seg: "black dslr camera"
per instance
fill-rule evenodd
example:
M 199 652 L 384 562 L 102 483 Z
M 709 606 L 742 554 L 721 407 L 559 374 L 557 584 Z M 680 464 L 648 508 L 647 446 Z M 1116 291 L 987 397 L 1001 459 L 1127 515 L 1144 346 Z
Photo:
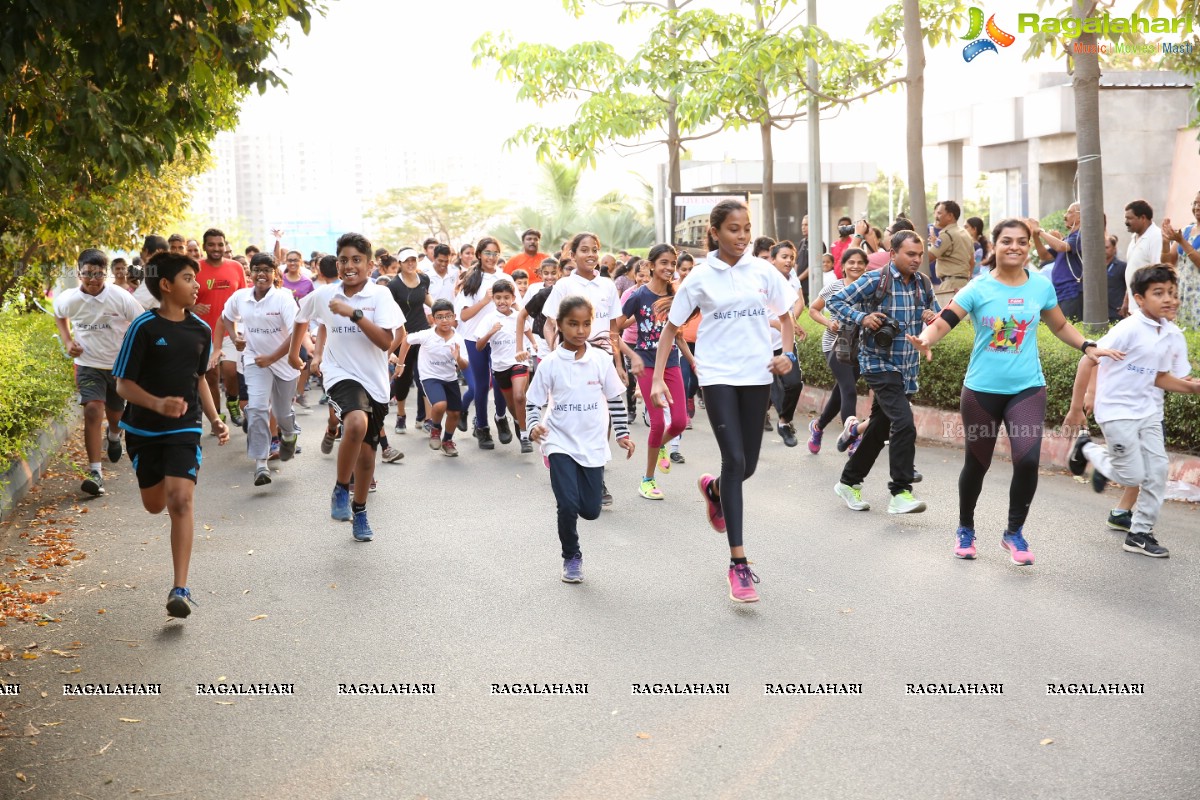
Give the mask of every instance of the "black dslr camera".
M 883 349 L 891 348 L 896 338 L 901 335 L 901 326 L 897 321 L 889 317 L 885 317 L 884 321 L 877 330 L 872 334 L 876 345 Z

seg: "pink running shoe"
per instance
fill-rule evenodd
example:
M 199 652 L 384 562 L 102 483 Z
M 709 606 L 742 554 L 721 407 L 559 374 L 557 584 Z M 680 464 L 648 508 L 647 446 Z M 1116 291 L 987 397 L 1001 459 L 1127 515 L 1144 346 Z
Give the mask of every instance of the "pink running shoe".
M 759 582 L 759 578 L 746 564 L 737 564 L 730 567 L 728 574 L 728 580 L 730 588 L 730 598 L 735 602 L 745 603 L 758 602 L 759 597 L 753 585 Z
M 810 435 L 808 446 L 810 453 L 815 454 L 819 454 L 822 445 L 823 431 L 816 426 L 817 421 L 814 419 L 809 422 L 808 428 Z
M 712 501 L 709 495 L 709 486 L 716 481 L 715 477 L 707 473 L 700 476 L 698 480 L 698 486 L 705 503 L 709 522 L 713 529 L 720 533 L 726 533 L 726 525 L 720 503 Z

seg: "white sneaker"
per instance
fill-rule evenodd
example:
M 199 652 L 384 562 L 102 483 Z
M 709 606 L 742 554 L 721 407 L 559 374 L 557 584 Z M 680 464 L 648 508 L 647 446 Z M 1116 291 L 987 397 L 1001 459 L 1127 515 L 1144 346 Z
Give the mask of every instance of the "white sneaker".
M 905 491 L 892 497 L 887 510 L 889 514 L 903 514 L 924 512 L 927 507 L 924 501 L 916 499 L 910 491 Z
M 870 504 L 862 499 L 861 495 L 862 485 L 860 484 L 853 486 L 839 483 L 834 486 L 834 493 L 842 498 L 850 510 L 857 511 L 866 511 L 870 510 Z
M 403 458 L 404 454 L 398 449 L 394 447 L 387 447 L 382 454 L 382 460 L 388 463 L 392 463 Z

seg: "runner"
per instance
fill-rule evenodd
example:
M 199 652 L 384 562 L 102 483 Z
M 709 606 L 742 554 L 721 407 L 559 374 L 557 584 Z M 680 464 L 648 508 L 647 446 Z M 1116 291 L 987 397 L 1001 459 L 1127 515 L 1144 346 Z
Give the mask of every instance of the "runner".
M 435 451 L 440 450 L 445 456 L 456 457 L 458 453 L 453 437 L 458 420 L 464 410 L 456 370 L 468 368 L 469 363 L 465 354 L 467 344 L 455 330 L 455 317 L 452 303 L 447 300 L 437 300 L 432 304 L 433 327 L 408 335 L 398 354 L 390 357 L 398 372 L 406 369 L 408 351 L 410 347 L 419 349 L 417 368 L 422 376 L 421 383 L 430 404 L 429 448 Z
M 119 461 L 122 451 L 119 423 L 126 403 L 119 394 L 112 370 L 124 337 L 132 322 L 143 313 L 143 308 L 127 290 L 106 284 L 107 256 L 97 248 L 82 251 L 77 261 L 79 287 L 65 290 L 54 298 L 53 309 L 59 336 L 68 355 L 74 359 L 76 384 L 84 411 L 84 438 L 89 463 L 88 474 L 81 486 L 82 491 L 95 497 L 105 493 L 101 460 L 101 443 L 103 438 L 110 463 Z M 101 423 L 106 417 L 107 425 L 102 434 Z
M 775 406 L 779 419 L 776 430 L 787 447 L 795 447 L 798 443 L 793 422 L 794 415 L 803 386 L 803 379 L 795 349 L 795 340 L 803 341 L 807 340 L 807 333 L 798 324 L 805 307 L 805 300 L 801 283 L 792 271 L 796 258 L 796 247 L 791 241 L 786 240 L 771 245 L 767 252 L 768 260 L 797 294 L 797 299 L 790 312 L 794 323 L 795 339 L 785 345 L 779 320 L 771 320 L 771 331 L 774 356 L 783 355 L 793 361 L 793 369 L 782 375 L 776 375 L 772 384 L 771 403 Z M 770 242 L 769 237 L 761 237 L 759 241 L 766 239 Z
M 579 584 L 583 579 L 582 551 L 579 546 L 577 518 L 598 519 L 602 506 L 604 464 L 612 458 L 607 441 L 610 421 L 619 445 L 631 459 L 635 449 L 627 428 L 621 396 L 623 389 L 610 355 L 589 344 L 595 313 L 585 297 L 572 294 L 559 302 L 556 326 L 562 338 L 557 348 L 544 359 L 528 391 L 526 412 L 532 440 L 539 443 L 547 460 L 557 507 L 557 523 L 563 561 L 561 581 Z M 541 407 L 552 402 L 544 422 L 541 418 Z
M 202 435 L 201 413 L 208 418 L 221 446 L 228 441 L 229 429 L 219 417 L 205 376 L 213 337 L 204 322 L 186 309 L 196 304 L 198 289 L 194 262 L 186 256 L 161 252 L 150 261 L 147 282 L 160 307 L 140 315 L 128 329 L 113 368 L 118 394 L 128 402 L 119 425 L 126 431 L 126 444 L 138 481 L 144 508 L 154 516 L 168 510 L 174 581 L 166 605 L 169 616 L 185 619 L 190 613 L 189 603 L 195 604 L 187 583 L 193 539 L 195 489 L 202 457 L 200 442 Z
M 458 330 L 467 344 L 467 356 L 471 367 L 467 373 L 468 390 L 463 400 L 468 409 L 474 401 L 475 412 L 473 434 L 481 450 L 491 450 L 495 447 L 488 424 L 488 396 L 489 386 L 493 390 L 497 431 L 501 444 L 508 444 L 513 440 L 506 416 L 507 408 L 500 387 L 491 385 L 491 351 L 490 347 L 476 348 L 476 342 L 483 332 L 481 323 L 493 307 L 490 288 L 503 273 L 497 273 L 496 264 L 500 254 L 500 243 L 490 236 L 480 240 L 476 251 L 480 259 L 466 274 L 460 291 L 455 298 L 455 310 L 460 321 Z M 460 431 L 466 429 L 466 413 L 459 422 Z
M 547 258 L 540 268 L 541 282 L 535 292 L 527 298 L 518 313 L 517 327 L 529 329 L 533 336 L 534 346 L 529 350 L 518 352 L 516 360 L 530 363 L 531 372 L 536 372 L 536 367 L 540 360 L 550 349 L 545 339 L 546 316 L 543 312 L 546 301 L 560 276 L 558 262 L 552 258 Z M 526 321 L 532 319 L 531 323 Z
M 521 454 L 531 453 L 533 449 L 526 426 L 526 417 L 524 407 L 529 375 L 528 365 L 517 358 L 518 351 L 525 352 L 526 330 L 518 330 L 518 314 L 513 310 L 517 299 L 514 286 L 509 281 L 501 279 L 492 284 L 492 294 L 495 310 L 485 316 L 478 328 L 481 333 L 475 345 L 479 351 L 490 346 L 493 381 L 500 389 L 508 406 L 512 409 L 516 432 L 520 441 Z M 532 342 L 532 334 L 528 334 L 528 338 Z
M 527 274 L 536 271 L 548 255 L 539 251 L 542 236 L 541 232 L 535 229 L 527 229 L 522 235 L 522 252 L 509 259 L 504 266 L 504 272 L 511 276 L 515 270 L 521 269 L 525 270 Z
M 575 270 L 557 280 L 542 310 L 546 317 L 545 337 L 551 348 L 555 347 L 555 338 L 557 334 L 556 321 L 559 315 L 559 305 L 568 296 L 582 296 L 588 299 L 595 316 L 591 344 L 613 355 L 619 378 L 625 383 L 626 379 L 618 351 L 612 342 L 617 337 L 616 322 L 621 310 L 618 294 L 614 282 L 597 273 L 601 244 L 596 234 L 584 232 L 573 237 L 568 246 L 575 263 Z M 602 484 L 602 505 L 607 507 L 612 505 L 612 496 L 606 486 Z
M 371 541 L 374 535 L 367 518 L 366 503 L 375 468 L 375 454 L 388 409 L 387 354 L 397 328 L 403 327 L 403 315 L 388 290 L 369 280 L 372 250 L 370 242 L 359 233 L 346 233 L 337 240 L 337 262 L 340 282 L 321 287 L 305 298 L 295 322 L 289 357 L 292 367 L 300 368 L 299 349 L 303 333 L 312 319 L 324 326 L 311 367 L 314 374 L 323 374 L 330 407 L 342 424 L 342 436 L 337 455 L 337 473 L 331 499 L 331 518 L 340 521 L 352 521 L 352 535 L 356 541 Z M 322 440 L 322 452 L 330 452 L 338 431 L 331 422 Z M 353 501 L 349 489 L 352 477 L 356 479 Z
M 691 361 L 685 359 L 680 363 L 681 373 L 684 384 L 686 396 L 687 422 L 684 430 L 691 430 L 696 411 L 696 399 L 699 387 L 696 371 L 693 365 L 695 361 L 697 332 L 700 322 L 700 315 L 696 314 L 679 329 L 693 357 Z M 679 254 L 674 287 L 676 293 L 680 284 L 687 278 L 694 266 L 694 258 L 685 251 Z M 686 460 L 680 449 L 682 434 L 671 439 L 668 447 L 671 461 L 676 464 L 684 464 Z
M 931 347 L 968 315 L 976 335 L 961 394 L 961 412 L 966 441 L 964 466 L 959 479 L 959 518 L 954 555 L 964 559 L 975 559 L 975 508 L 992 459 L 1001 421 L 1010 441 L 1013 465 L 1007 524 L 1000 543 L 1014 564 L 1026 567 L 1034 563 L 1023 530 L 1037 488 L 1046 403 L 1046 385 L 1038 350 L 1038 325 L 1043 323 L 1064 343 L 1083 350 L 1093 359 L 1121 354 L 1097 348 L 1068 323 L 1059 306 L 1053 283 L 1044 276 L 1030 273 L 1026 267 L 1032 233 L 1022 220 L 1005 219 L 993 229 L 995 264 L 991 272 L 969 282 L 919 337 L 909 333 L 906 339 L 928 358 L 932 358 Z
M 707 413 L 722 457 L 720 478 L 703 474 L 698 482 L 712 528 L 727 534 L 731 561 L 727 576 L 731 600 L 755 603 L 759 598 L 754 586 L 760 579 L 749 567 L 743 544 L 743 482 L 755 473 L 762 440 L 762 422 L 769 400 L 772 377 L 794 367 L 785 356 L 773 356 L 768 315 L 780 317 L 783 340 L 795 338 L 790 310 L 798 297 L 774 267 L 748 253 L 751 236 L 749 212 L 743 201 L 723 200 L 712 209 L 708 234 L 711 252 L 679 286 L 661 337 L 673 341 L 678 330 L 698 308 L 703 318 L 697 335 L 701 356 L 697 369 L 705 393 Z M 672 403 L 672 395 L 664 378 L 670 351 L 661 348 L 657 351 L 651 395 L 660 408 Z
M 295 456 L 298 434 L 292 402 L 299 371 L 286 361 L 298 306 L 290 290 L 275 286 L 278 271 L 273 255 L 259 252 L 251 258 L 252 287 L 238 290 L 230 297 L 218 322 L 214 340 L 223 340 L 226 325 L 240 324 L 245 346 L 240 351 L 248 398 L 246 410 L 247 426 L 247 454 L 255 463 L 254 486 L 263 486 L 272 482 L 268 461 L 273 448 L 272 421 L 278 426 L 279 461 L 289 461 Z
M 434 248 L 432 268 L 427 272 L 421 273 L 428 277 L 430 282 L 428 290 L 433 300 L 444 299 L 453 303 L 455 297 L 457 284 L 462 270 L 449 262 L 453 251 L 448 245 L 440 244 Z M 401 253 L 414 252 L 408 249 Z
M 196 278 L 199 289 L 197 304 L 193 310 L 214 333 L 229 297 L 236 291 L 246 286 L 245 274 L 241 265 L 232 259 L 224 258 L 223 254 L 227 247 L 224 232 L 212 227 L 201 236 L 206 258 L 200 265 Z M 239 400 L 239 390 L 236 349 L 230 336 L 226 335 L 222 341 L 214 341 L 210 367 L 207 376 L 211 396 L 216 403 L 220 396 L 220 383 L 224 383 L 226 398 L 225 407 L 232 425 L 240 427 L 243 421 Z
M 860 248 L 847 248 L 842 255 L 844 279 L 836 279 L 824 285 L 810 306 L 810 318 L 826 328 L 821 341 L 821 348 L 836 382 L 819 417 L 810 421 L 808 448 L 812 454 L 819 454 L 825 429 L 839 412 L 843 423 L 843 436 L 838 438 L 837 449 L 841 451 L 856 447 L 861 432 L 857 429 L 857 383 L 860 374 L 857 357 L 852 358 L 852 363 L 844 363 L 838 359 L 834 351 L 836 336 L 840 328 L 838 321 L 824 313 L 828 298 L 860 278 L 867 270 L 869 256 Z
M 652 248 L 645 263 L 649 265 L 650 277 L 648 283 L 633 289 L 624 302 L 621 316 L 616 323 L 618 329 L 634 330 L 633 348 L 622 341 L 630 361 L 630 372 L 639 385 L 643 398 L 650 398 L 653 379 L 653 369 L 668 308 L 675 292 L 672 284 L 677 264 L 677 252 L 671 244 L 659 244 Z M 661 500 L 664 496 L 655 479 L 655 468 L 664 475 L 670 472 L 672 462 L 667 453 L 666 443 L 681 434 L 687 423 L 686 396 L 679 364 L 682 357 L 690 362 L 693 358 L 678 330 L 664 369 L 664 379 L 672 397 L 669 427 L 664 418 L 665 410 L 650 402 L 646 403 L 649 414 L 646 469 L 639 486 L 639 494 L 646 499 Z
M 149 235 L 145 237 L 141 255 L 143 266 L 143 281 L 134 291 L 134 299 L 138 301 L 144 310 L 150 310 L 159 306 L 158 301 L 150 291 L 149 285 L 154 279 L 149 266 L 150 261 L 158 252 L 168 252 L 168 244 L 164 237 L 157 235 Z
M 433 305 L 434 300 L 430 294 L 430 276 L 417 270 L 417 253 L 411 249 L 404 249 L 398 255 L 400 272 L 388 282 L 388 288 L 405 317 L 403 333 L 408 335 L 428 329 L 430 325 L 424 307 Z M 397 370 L 392 380 L 391 394 L 396 400 L 396 414 L 395 433 L 406 434 L 406 401 L 413 383 L 417 383 L 416 419 L 418 426 L 426 419 L 424 394 L 421 388 L 418 361 L 420 345 L 409 347 L 404 370 Z M 437 249 L 450 249 L 443 245 L 435 247 L 434 264 L 436 270 L 439 261 L 448 256 L 438 256 Z M 393 353 L 398 352 L 402 335 L 399 331 L 393 345 Z

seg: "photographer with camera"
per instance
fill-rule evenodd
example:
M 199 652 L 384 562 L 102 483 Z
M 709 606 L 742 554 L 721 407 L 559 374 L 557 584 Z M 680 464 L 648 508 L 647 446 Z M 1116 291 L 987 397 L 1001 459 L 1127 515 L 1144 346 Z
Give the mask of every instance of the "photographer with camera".
M 840 280 L 844 278 L 841 268 L 842 252 L 854 245 L 855 237 L 855 227 L 852 219 L 848 216 L 843 216 L 839 218 L 836 230 L 839 238 L 833 243 L 830 249 L 834 264 L 834 271 L 836 278 Z
M 917 272 L 925 249 L 919 236 L 913 231 L 896 232 L 891 242 L 892 262 L 881 270 L 870 272 L 829 297 L 825 306 L 841 327 L 860 326 L 859 365 L 863 379 L 874 394 L 870 421 L 855 453 L 850 457 L 834 490 L 853 511 L 866 511 L 871 507 L 861 496 L 862 483 L 871 470 L 886 441 L 890 439 L 890 501 L 887 512 L 894 514 L 915 513 L 926 510 L 926 504 L 912 496 L 916 433 L 910 399 L 917 390 L 918 350 L 906 339 L 906 334 L 918 335 L 925 324 L 933 322 L 939 309 L 928 277 Z

